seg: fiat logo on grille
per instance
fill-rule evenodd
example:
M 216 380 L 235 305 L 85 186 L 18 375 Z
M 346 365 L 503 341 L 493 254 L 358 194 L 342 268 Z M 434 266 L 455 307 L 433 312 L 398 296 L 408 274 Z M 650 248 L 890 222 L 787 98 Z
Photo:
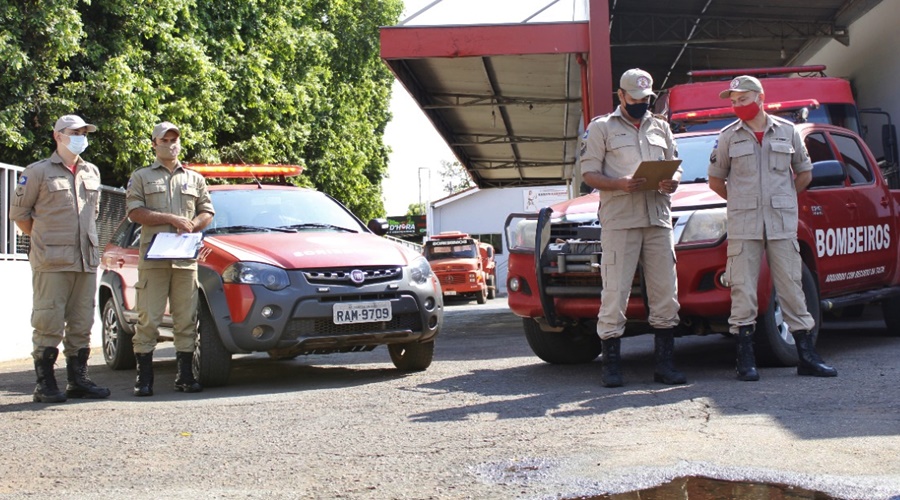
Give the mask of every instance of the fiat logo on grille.
M 350 272 L 350 280 L 355 284 L 362 284 L 365 280 L 365 272 L 361 270 L 355 269 Z

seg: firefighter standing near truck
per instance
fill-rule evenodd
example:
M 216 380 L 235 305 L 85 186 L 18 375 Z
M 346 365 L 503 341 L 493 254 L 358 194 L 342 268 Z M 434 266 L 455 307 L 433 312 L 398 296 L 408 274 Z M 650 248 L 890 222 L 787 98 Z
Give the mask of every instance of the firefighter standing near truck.
M 33 310 L 31 315 L 34 365 L 38 381 L 32 397 L 35 402 L 62 402 L 69 398 L 107 398 L 111 391 L 95 384 L 87 377 L 87 363 L 90 352 L 90 334 L 93 323 L 99 249 L 96 221 L 100 204 L 100 173 L 96 166 L 83 160 L 80 155 L 88 146 L 87 134 L 98 129 L 76 115 L 64 115 L 56 121 L 53 134 L 57 149 L 50 157 L 27 166 L 19 177 L 14 197 L 10 203 L 9 217 L 31 240 L 29 259 L 32 269 Z M 54 365 L 59 353 L 58 346 L 62 341 L 67 367 L 68 382 L 64 395 L 58 388 L 54 373 Z
M 142 225 L 138 269 L 139 276 L 136 285 L 136 304 L 139 316 L 132 341 L 138 370 L 133 394 L 140 397 L 151 396 L 153 392 L 153 375 L 152 360 L 167 302 L 172 316 L 177 372 L 174 386 L 175 390 L 189 393 L 202 391 L 202 385 L 193 377 L 192 362 L 197 332 L 198 287 L 196 259 L 160 260 L 149 260 L 145 257 L 154 235 L 164 232 L 188 233 L 201 231 L 212 219 L 214 211 L 205 180 L 199 173 L 184 168 L 178 158 L 181 150 L 180 130 L 171 122 L 161 122 L 154 127 L 150 138 L 157 157 L 154 163 L 133 173 L 128 185 L 126 197 L 126 209 L 131 220 Z
M 727 220 L 728 234 L 726 276 L 731 286 L 730 332 L 737 336 L 736 372 L 738 380 L 755 381 L 759 379 L 753 349 L 753 338 L 758 310 L 757 289 L 762 254 L 765 250 L 785 320 L 795 340 L 799 358 L 797 374 L 824 377 L 836 377 L 837 371 L 824 363 L 815 350 L 811 332 L 816 322 L 807 309 L 801 281 L 802 265 L 797 238 L 798 222 L 798 194 L 810 184 L 812 166 L 804 143 L 792 123 L 763 111 L 764 91 L 759 80 L 750 76 L 739 76 L 731 81 L 729 88 L 718 94 L 723 99 L 730 99 L 738 120 L 722 129 L 712 153 L 708 170 L 710 188 L 727 201 Z
M 585 131 L 581 155 L 582 178 L 587 185 L 600 190 L 600 205 L 598 215 L 601 227 L 601 273 L 603 284 L 597 327 L 602 344 L 602 384 L 607 387 L 617 387 L 623 384 L 620 366 L 620 337 L 624 334 L 626 319 L 625 313 L 638 263 L 642 265 L 649 307 L 649 322 L 655 333 L 655 367 L 654 380 L 666 384 L 684 384 L 686 377 L 674 368 L 674 329 L 679 324 L 673 231 L 671 217 L 671 195 L 679 185 L 681 173 L 680 167 L 672 179 L 660 181 L 658 186 L 648 190 L 640 189 L 647 179 L 631 178 L 643 160 L 671 160 L 677 156 L 676 146 L 672 132 L 666 120 L 647 111 L 652 93 L 652 77 L 641 69 L 630 69 L 622 75 L 617 93 L 620 104 L 614 112 L 594 119 Z

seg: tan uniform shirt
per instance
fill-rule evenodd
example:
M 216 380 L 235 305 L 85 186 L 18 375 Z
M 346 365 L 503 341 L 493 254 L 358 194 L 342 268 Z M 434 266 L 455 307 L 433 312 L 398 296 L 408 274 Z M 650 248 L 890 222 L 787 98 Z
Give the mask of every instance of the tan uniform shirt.
M 40 272 L 72 271 L 77 272 L 96 272 L 99 261 L 99 243 L 96 226 L 100 203 L 100 175 L 97 167 L 77 157 L 75 174 L 67 167 L 55 151 L 51 157 L 31 164 L 20 174 L 14 197 L 10 203 L 9 219 L 16 221 L 33 220 L 29 258 L 33 271 Z
M 726 179 L 728 193 L 727 206 L 728 239 L 788 239 L 797 237 L 798 221 L 798 203 L 793 174 L 813 169 L 808 153 L 799 133 L 791 122 L 767 114 L 767 123 L 761 145 L 753 132 L 740 119 L 722 129 L 710 158 L 708 176 Z
M 632 175 L 643 160 L 670 160 L 677 156 L 674 137 L 667 122 L 651 114 L 645 114 L 638 129 L 622 116 L 621 108 L 617 108 L 614 112 L 594 119 L 589 125 L 582 144 L 581 167 L 582 175 L 588 172 L 598 172 L 610 178 L 620 178 Z M 629 193 L 622 191 L 600 191 L 600 208 L 598 214 L 601 227 L 611 229 L 625 229 L 655 226 L 671 228 L 671 196 L 654 190 Z
M 179 162 L 172 173 L 158 161 L 149 166 L 135 171 L 132 175 L 127 188 L 126 201 L 126 209 L 129 213 L 134 209 L 142 207 L 152 211 L 174 214 L 190 219 L 203 212 L 215 214 L 204 177 L 198 173 L 184 168 Z M 144 256 L 154 235 L 161 232 L 177 232 L 173 226 L 166 224 L 154 226 L 143 226 L 141 232 L 139 269 L 165 268 L 170 267 L 189 269 L 196 269 L 196 260 L 145 260 Z

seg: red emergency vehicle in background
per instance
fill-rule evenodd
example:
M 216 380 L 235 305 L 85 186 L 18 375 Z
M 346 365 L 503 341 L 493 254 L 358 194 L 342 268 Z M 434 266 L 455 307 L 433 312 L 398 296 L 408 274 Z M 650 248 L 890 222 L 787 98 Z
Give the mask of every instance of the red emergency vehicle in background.
M 494 255 L 494 248 L 489 244 L 477 241 L 468 234 L 457 231 L 448 231 L 432 236 L 424 245 L 423 253 L 440 281 L 444 296 L 475 298 L 480 305 L 496 297 L 496 277 Z
M 662 91 L 654 104 L 654 111 L 668 117 L 675 133 L 708 130 L 719 130 L 735 119 L 729 101 L 719 98 L 718 93 L 724 88 L 723 84 L 735 76 L 750 75 L 758 77 L 763 85 L 766 111 L 798 123 L 822 123 L 847 128 L 864 138 L 872 151 L 882 151 L 882 156 L 876 156 L 883 174 L 891 188 L 900 188 L 900 173 L 897 156 L 891 154 L 896 150 L 896 133 L 889 117 L 881 135 L 874 143 L 870 141 L 860 119 L 860 114 L 888 115 L 879 109 L 859 109 L 855 100 L 850 82 L 845 79 L 825 76 L 826 66 L 822 65 L 765 68 L 754 68 L 692 71 L 688 74 L 693 79 L 707 79 L 678 85 Z M 885 140 L 894 142 L 885 146 Z
M 823 310 L 855 314 L 866 304 L 880 303 L 890 334 L 900 334 L 900 247 L 899 243 L 900 191 L 890 189 L 875 158 L 863 140 L 853 130 L 824 123 L 802 123 L 797 125 L 814 165 L 812 184 L 799 197 L 800 211 L 798 238 L 803 263 L 802 283 L 809 310 L 819 324 Z M 527 342 L 538 357 L 550 363 L 578 363 L 592 361 L 601 351 L 595 329 L 602 283 L 600 273 L 600 228 L 597 216 L 599 196 L 596 192 L 543 209 L 536 214 L 511 214 L 505 228 L 509 248 L 508 277 L 509 307 L 522 318 Z M 682 334 L 727 334 L 731 292 L 724 277 L 726 258 L 726 202 L 708 188 L 706 167 L 720 128 L 736 118 L 723 116 L 718 92 L 724 88 L 721 82 L 687 84 L 672 88 L 667 94 L 670 115 L 684 121 L 676 139 L 683 170 L 682 184 L 673 196 L 672 205 Z M 756 332 L 757 355 L 762 364 L 796 365 L 796 348 L 783 318 L 765 261 L 758 282 L 759 315 Z M 816 100 L 820 106 L 799 106 L 787 115 L 801 122 L 817 111 L 832 109 L 825 117 L 841 118 L 840 124 L 858 125 L 852 98 L 848 102 L 802 92 L 805 83 L 814 81 L 813 90 L 850 88 L 837 80 L 799 79 L 784 83 L 784 94 L 775 79 L 763 80 L 768 104 L 788 108 L 799 102 Z M 629 321 L 625 335 L 648 333 L 647 310 L 641 269 L 637 270 L 626 315 Z M 883 146 L 888 158 L 897 158 L 896 134 L 891 127 L 885 129 Z M 787 98 L 795 103 L 772 101 L 773 95 Z M 695 110 L 686 109 L 689 101 L 702 108 Z M 696 124 L 686 114 L 695 113 Z M 824 109 L 823 102 L 835 105 Z M 835 95 L 851 96 L 834 90 Z

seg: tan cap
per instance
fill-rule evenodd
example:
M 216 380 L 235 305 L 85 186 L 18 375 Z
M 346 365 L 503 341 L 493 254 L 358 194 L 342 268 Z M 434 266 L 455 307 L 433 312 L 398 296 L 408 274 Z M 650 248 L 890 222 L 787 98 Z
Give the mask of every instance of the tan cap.
M 172 130 L 176 131 L 180 136 L 180 131 L 177 126 L 170 122 L 161 122 L 155 126 L 152 132 L 151 139 L 154 140 L 164 135 L 167 131 Z
M 657 96 L 652 90 L 653 81 L 650 74 L 643 70 L 635 68 L 627 71 L 620 77 L 620 88 L 626 91 L 633 99 L 643 99 L 649 95 Z
M 745 92 L 752 91 L 760 93 L 763 93 L 763 89 L 759 80 L 754 77 L 745 75 L 743 76 L 739 76 L 735 78 L 730 82 L 729 89 L 723 91 L 719 93 L 719 97 L 723 99 L 729 98 L 731 92 Z
M 80 116 L 74 115 L 64 115 L 57 120 L 54 126 L 54 131 L 60 132 L 66 129 L 74 129 L 87 128 L 87 132 L 93 132 L 98 129 L 95 125 L 86 123 Z

